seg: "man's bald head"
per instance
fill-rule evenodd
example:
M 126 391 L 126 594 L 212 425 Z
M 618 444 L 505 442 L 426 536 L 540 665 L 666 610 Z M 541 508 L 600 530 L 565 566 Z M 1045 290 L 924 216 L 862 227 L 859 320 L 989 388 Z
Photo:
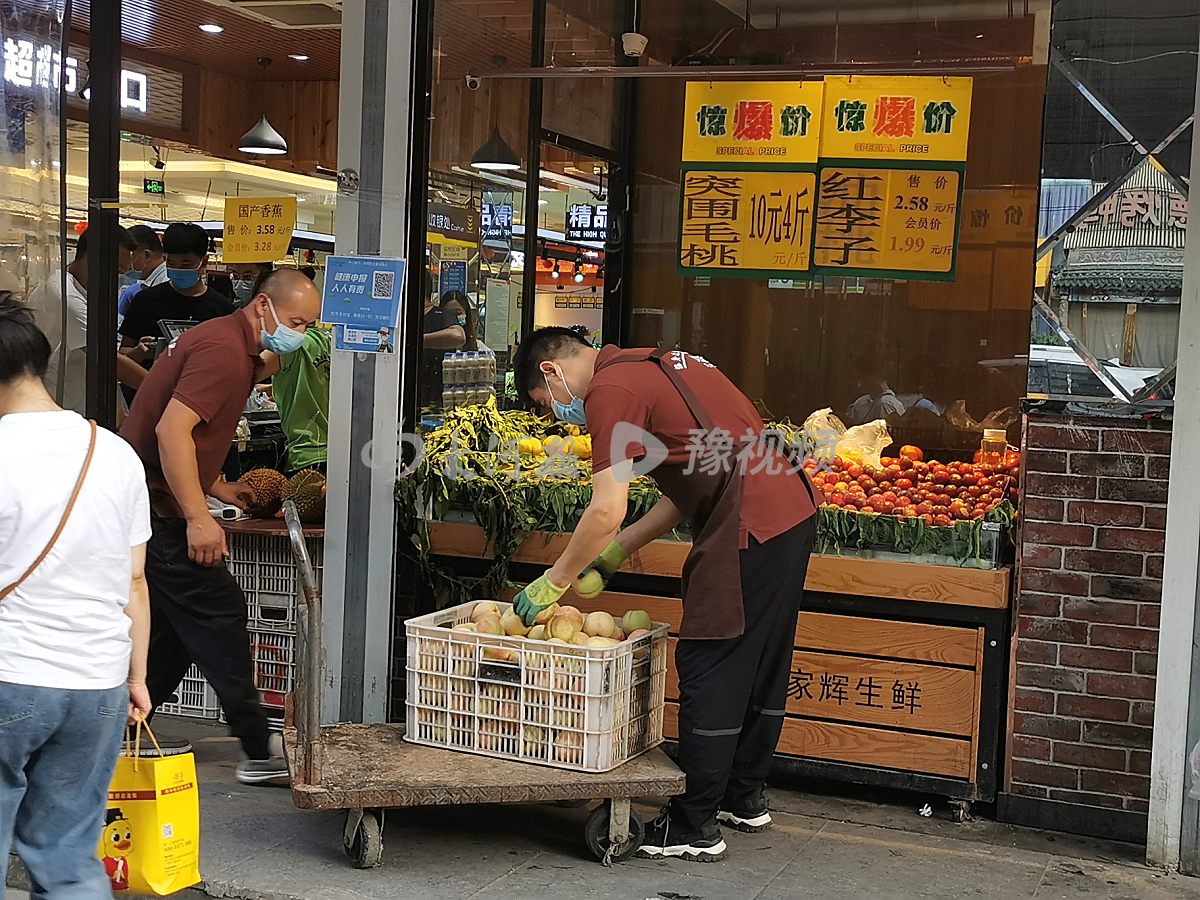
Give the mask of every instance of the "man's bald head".
M 246 306 L 244 311 L 253 321 L 261 322 L 261 327 L 269 333 L 274 333 L 276 322 L 302 332 L 317 319 L 320 313 L 321 297 L 313 282 L 297 269 L 286 268 L 273 271 L 262 283 L 256 295 Z

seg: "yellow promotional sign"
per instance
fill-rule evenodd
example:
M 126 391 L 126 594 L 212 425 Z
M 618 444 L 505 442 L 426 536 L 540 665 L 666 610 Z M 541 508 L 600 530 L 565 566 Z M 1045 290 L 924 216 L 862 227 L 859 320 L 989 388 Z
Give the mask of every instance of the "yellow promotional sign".
M 226 197 L 222 251 L 222 260 L 227 263 L 273 262 L 286 256 L 296 223 L 297 199 L 292 197 Z
M 681 232 L 678 263 L 682 272 L 708 275 L 724 271 L 742 274 L 807 271 L 811 263 L 811 240 L 817 176 L 811 172 L 757 170 L 751 171 L 725 171 L 685 170 L 681 193 Z
M 694 81 L 687 84 L 683 130 L 682 162 L 765 163 L 813 163 L 818 156 L 823 87 L 820 82 L 712 82 Z
M 962 203 L 962 223 L 961 240 L 963 244 L 1018 243 L 1032 247 L 1036 240 L 1038 197 L 1036 188 L 996 188 L 965 190 Z
M 880 76 L 826 76 L 824 82 L 824 103 L 820 129 L 820 155 L 827 159 L 890 159 L 962 162 L 966 160 L 973 82 L 969 77 Z
M 465 261 L 469 259 L 469 248 L 455 243 L 445 243 L 440 249 L 440 258 L 444 261 Z
M 813 264 L 820 268 L 845 272 L 890 273 L 892 277 L 903 278 L 906 272 L 953 277 L 962 174 L 956 169 L 928 170 L 825 166 L 821 169 L 819 195 L 816 214 Z

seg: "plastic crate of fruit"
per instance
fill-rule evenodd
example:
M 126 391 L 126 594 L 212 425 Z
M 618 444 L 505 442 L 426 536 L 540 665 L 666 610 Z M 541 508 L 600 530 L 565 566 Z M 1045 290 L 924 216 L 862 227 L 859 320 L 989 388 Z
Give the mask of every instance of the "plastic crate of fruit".
M 585 772 L 605 772 L 662 743 L 668 625 L 651 622 L 644 612 L 634 611 L 617 621 L 606 613 L 583 614 L 569 605 L 546 610 L 527 637 L 510 605 L 479 600 L 407 621 L 407 739 L 415 743 Z

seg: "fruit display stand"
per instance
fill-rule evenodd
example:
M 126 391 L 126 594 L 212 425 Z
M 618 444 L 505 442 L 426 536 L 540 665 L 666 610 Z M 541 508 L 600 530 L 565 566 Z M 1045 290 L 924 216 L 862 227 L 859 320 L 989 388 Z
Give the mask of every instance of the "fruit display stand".
M 289 766 L 293 801 L 299 809 L 348 811 L 342 843 L 355 868 L 370 868 L 381 864 L 384 811 L 403 807 L 495 803 L 539 803 L 584 800 L 601 800 L 586 822 L 584 840 L 590 851 L 605 865 L 631 857 L 641 844 L 645 825 L 630 803 L 634 797 L 669 797 L 683 792 L 684 776 L 660 748 L 654 748 L 603 774 L 579 772 L 422 746 L 406 741 L 404 724 L 320 724 L 322 688 L 321 597 L 309 558 L 306 538 L 290 504 L 284 504 L 300 589 L 296 633 L 298 645 L 296 686 L 288 698 L 284 743 Z
M 1005 682 L 1011 573 L 1009 567 L 980 568 L 818 554 L 812 559 L 796 635 L 785 722 L 776 760 L 781 768 L 810 776 L 922 791 L 949 799 L 956 818 L 966 818 L 972 802 L 994 800 L 1006 703 Z M 585 612 L 602 609 L 615 614 L 632 607 L 646 610 L 655 621 L 668 623 L 673 647 L 683 610 L 678 597 L 680 571 L 691 544 L 659 539 L 634 556 L 610 583 L 610 591 L 591 601 L 575 597 L 570 601 Z M 440 564 L 470 578 L 485 572 L 494 556 L 483 529 L 475 524 L 438 521 L 428 523 L 429 554 Z M 517 584 L 531 579 L 555 561 L 570 535 L 533 532 L 510 556 L 509 575 Z M 678 687 L 671 653 L 668 663 L 664 736 L 677 737 Z

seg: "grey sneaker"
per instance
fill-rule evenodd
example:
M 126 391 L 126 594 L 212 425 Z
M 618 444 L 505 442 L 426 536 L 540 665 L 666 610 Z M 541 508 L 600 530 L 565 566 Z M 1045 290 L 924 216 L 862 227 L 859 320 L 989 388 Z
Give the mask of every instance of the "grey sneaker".
M 281 735 L 271 733 L 268 745 L 271 758 L 264 760 L 243 760 L 238 766 L 235 773 L 240 783 L 252 785 L 266 784 L 286 787 L 290 785 L 289 774 Z
M 249 785 L 258 785 L 265 784 L 283 786 L 289 786 L 289 773 L 286 761 L 283 757 L 273 757 L 265 760 L 244 760 L 237 766 L 236 775 L 239 782 Z

